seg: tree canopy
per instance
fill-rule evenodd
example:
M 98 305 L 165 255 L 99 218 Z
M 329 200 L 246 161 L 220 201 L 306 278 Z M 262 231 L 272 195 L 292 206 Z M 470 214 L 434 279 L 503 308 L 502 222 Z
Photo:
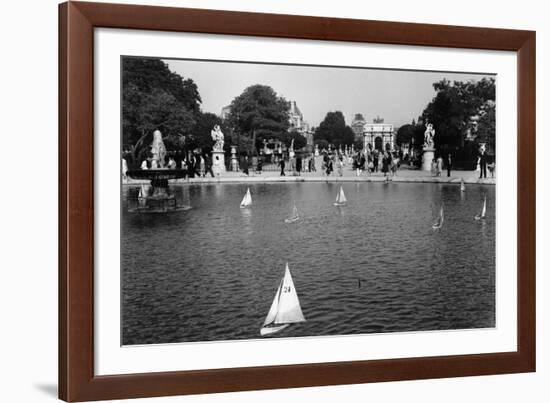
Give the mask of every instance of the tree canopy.
M 293 139 L 294 141 L 294 149 L 300 149 L 306 146 L 307 144 L 307 140 L 302 134 L 297 131 L 294 130 L 290 132 L 282 135 L 281 141 L 288 147 L 289 147 L 292 142 Z
M 346 125 L 344 116 L 341 111 L 337 111 L 333 112 L 328 112 L 323 120 L 315 131 L 314 138 L 316 142 L 323 140 L 337 148 L 341 146 L 354 144 L 355 139 L 355 135 L 351 127 Z
M 423 112 L 423 119 L 433 124 L 436 129 L 435 143 L 437 149 L 448 148 L 463 148 L 467 135 L 482 129 L 485 137 L 494 143 L 494 131 L 490 132 L 491 126 L 487 120 L 490 116 L 484 119 L 482 124 L 483 128 L 475 124 L 475 120 L 480 118 L 488 103 L 495 102 L 495 78 L 484 78 L 478 82 L 470 81 L 466 82 L 443 80 L 433 84 L 434 88 L 437 92 L 436 95 Z
M 282 140 L 282 137 L 288 133 L 289 123 L 289 104 L 284 98 L 279 96 L 271 87 L 263 85 L 252 85 L 244 90 L 242 94 L 234 98 L 230 106 L 230 112 L 227 118 L 228 123 L 235 131 L 239 135 L 253 139 L 254 146 L 257 147 L 265 140 L 276 139 Z
M 151 143 L 153 130 L 161 130 L 167 149 L 175 149 L 181 147 L 187 136 L 191 135 L 200 111 L 201 99 L 196 84 L 190 79 L 184 79 L 179 75 L 170 71 L 166 63 L 159 59 L 133 58 L 124 58 L 122 62 L 122 72 L 123 92 L 122 97 L 123 119 L 122 125 L 123 135 L 123 147 L 141 153 L 136 149 Z
M 397 130 L 396 139 L 396 144 L 400 146 L 404 144 L 409 144 L 414 143 L 416 147 L 421 147 L 424 141 L 424 133 L 425 129 L 422 125 L 416 124 L 414 119 L 411 124 L 406 124 L 402 126 Z

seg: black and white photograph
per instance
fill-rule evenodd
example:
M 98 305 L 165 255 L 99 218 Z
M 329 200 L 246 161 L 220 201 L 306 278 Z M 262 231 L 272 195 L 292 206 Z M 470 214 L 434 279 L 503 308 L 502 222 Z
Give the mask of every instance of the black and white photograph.
M 119 143 L 121 160 L 120 181 L 121 244 L 121 345 L 126 346 L 177 343 L 476 329 L 496 328 L 496 75 L 485 72 L 420 71 L 333 65 L 329 66 L 123 56 L 121 60 L 121 127 Z

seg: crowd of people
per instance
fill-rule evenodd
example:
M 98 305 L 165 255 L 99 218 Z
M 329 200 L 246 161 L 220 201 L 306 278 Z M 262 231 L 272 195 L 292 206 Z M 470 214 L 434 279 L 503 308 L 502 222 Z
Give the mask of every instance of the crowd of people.
M 186 169 L 188 177 L 192 178 L 197 177 L 205 177 L 209 175 L 213 177 L 219 176 L 223 170 L 222 163 L 218 155 L 213 158 L 207 153 L 198 154 L 190 153 L 184 156 L 180 152 L 173 156 L 166 156 L 162 167 L 158 164 L 157 160 L 150 158 L 150 157 L 143 159 L 140 165 L 140 169 L 144 170 L 161 168 L 172 169 Z
M 242 156 L 236 167 L 243 176 L 249 176 L 251 171 L 260 176 L 264 170 L 264 165 L 268 166 L 268 170 L 279 170 L 280 176 L 292 175 L 299 176 L 304 172 L 313 173 L 319 172 L 324 176 L 329 177 L 333 175 L 339 177 L 344 176 L 344 169 L 352 170 L 358 176 L 380 173 L 389 178 L 397 174 L 401 164 L 402 157 L 397 151 L 369 149 L 349 153 L 344 153 L 338 150 L 324 150 L 317 156 L 312 154 L 306 155 L 298 153 L 287 159 L 280 158 L 274 163 L 262 156 L 250 158 L 246 155 Z M 164 162 L 161 167 L 156 159 L 149 157 L 142 160 L 139 166 L 142 170 L 163 168 L 168 169 L 185 169 L 189 178 L 219 177 L 226 170 L 219 156 L 212 157 L 209 153 L 177 153 L 164 157 Z M 444 170 L 448 171 L 446 177 L 451 177 L 454 161 L 452 154 L 448 153 L 444 156 L 440 155 L 431 161 L 431 176 L 438 177 L 443 175 Z M 477 169 L 480 178 L 487 178 L 487 170 L 494 176 L 494 162 L 489 163 L 487 153 L 483 150 L 478 154 Z M 127 178 L 128 165 L 123 157 L 123 178 Z
M 393 152 L 388 150 L 384 151 L 366 149 L 368 150 L 365 152 L 358 152 L 353 158 L 353 168 L 357 176 L 361 176 L 364 172 L 368 175 L 378 172 L 382 172 L 384 176 L 392 176 L 396 174 L 400 164 L 400 158 L 397 152 Z

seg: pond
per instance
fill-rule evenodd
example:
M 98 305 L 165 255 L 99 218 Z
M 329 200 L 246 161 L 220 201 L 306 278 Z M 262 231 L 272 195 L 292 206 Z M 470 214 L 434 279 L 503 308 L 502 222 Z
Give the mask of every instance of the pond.
M 191 210 L 161 214 L 138 214 L 125 212 L 125 199 L 137 191 L 133 186 L 123 187 L 121 258 L 122 310 L 122 341 L 124 345 L 261 338 L 259 333 L 288 263 L 306 322 L 292 325 L 270 337 L 292 337 L 495 327 L 495 186 L 468 185 L 463 193 L 456 184 L 351 182 L 342 184 L 348 204 L 340 208 L 333 205 L 340 183 L 301 183 L 229 184 L 188 184 L 171 186 L 177 199 L 191 205 Z M 250 208 L 242 209 L 238 206 L 249 186 L 253 202 Z M 431 227 L 438 217 L 442 204 L 445 217 L 442 229 L 435 230 Z M 290 224 L 284 222 L 296 204 L 301 219 Z M 473 220 L 481 208 L 485 196 L 487 201 L 486 220 Z

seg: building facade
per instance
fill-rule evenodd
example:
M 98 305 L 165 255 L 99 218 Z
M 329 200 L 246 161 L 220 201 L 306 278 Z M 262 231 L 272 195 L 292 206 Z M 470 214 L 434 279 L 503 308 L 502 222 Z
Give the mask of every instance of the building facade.
M 296 131 L 302 135 L 306 138 L 307 145 L 313 147 L 313 132 L 308 122 L 304 120 L 303 115 L 297 105 L 296 101 L 290 101 L 289 112 L 289 131 Z
M 373 123 L 367 123 L 362 114 L 355 114 L 352 124 L 352 128 L 355 134 L 357 139 L 363 138 L 365 152 L 369 146 L 374 150 L 375 149 L 383 151 L 387 149 L 394 150 L 395 133 L 393 124 L 384 123 L 384 119 L 378 116 L 373 119 Z
M 231 111 L 231 106 L 229 105 L 225 106 L 221 109 L 220 117 L 225 120 L 227 118 Z
M 351 127 L 355 135 L 355 139 L 358 140 L 363 139 L 363 136 L 364 126 L 366 123 L 366 121 L 364 117 L 361 113 L 356 113 L 352 121 Z
M 363 135 L 366 148 L 368 144 L 372 144 L 372 149 L 376 149 L 380 151 L 386 150 L 389 146 L 390 151 L 394 149 L 394 141 L 395 137 L 394 128 L 392 124 L 379 123 L 367 123 L 364 127 Z

